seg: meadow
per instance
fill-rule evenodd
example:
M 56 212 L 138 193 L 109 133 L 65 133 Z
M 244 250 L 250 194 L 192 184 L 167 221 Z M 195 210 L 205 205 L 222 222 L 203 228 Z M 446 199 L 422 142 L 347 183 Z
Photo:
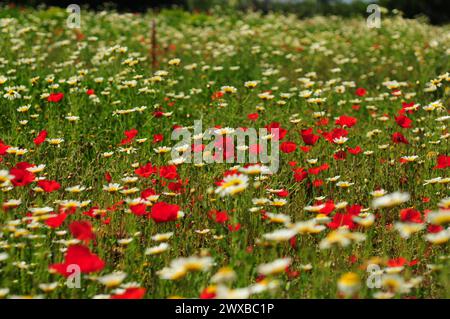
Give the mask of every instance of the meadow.
M 381 28 L 368 28 L 364 18 L 315 17 L 301 20 L 293 15 L 227 12 L 189 13 L 173 9 L 142 14 L 81 11 L 81 28 L 68 28 L 66 10 L 0 7 L 0 298 L 446 298 L 450 297 L 449 223 L 450 219 L 449 166 L 450 26 L 432 26 L 423 21 L 406 19 L 391 13 L 382 15 Z M 195 120 L 218 130 L 225 140 L 227 133 L 242 128 L 266 128 L 279 143 L 279 170 L 266 175 L 265 163 L 186 163 L 171 156 L 173 130 L 192 127 Z M 260 152 L 258 145 L 249 145 L 248 152 Z

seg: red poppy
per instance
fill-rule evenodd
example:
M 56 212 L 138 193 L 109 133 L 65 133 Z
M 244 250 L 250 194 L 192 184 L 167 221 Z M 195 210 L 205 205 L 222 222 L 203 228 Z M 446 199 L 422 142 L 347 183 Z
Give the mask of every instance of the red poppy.
M 285 153 L 290 153 L 295 151 L 296 149 L 296 144 L 294 142 L 286 141 L 287 142 L 283 142 L 280 147 L 281 151 Z
M 106 216 L 107 213 L 103 211 L 99 211 L 99 207 L 97 206 L 95 206 L 93 207 L 87 211 L 82 213 L 83 215 L 98 219 Z
M 35 175 L 27 170 L 27 168 L 34 166 L 26 162 L 20 162 L 22 163 L 18 163 L 15 167 L 11 168 L 10 173 L 10 174 L 14 176 L 14 177 L 11 182 L 16 187 L 20 187 L 25 186 L 33 182 L 35 178 Z
M 287 134 L 287 130 L 281 127 L 280 123 L 276 122 L 273 122 L 268 125 L 265 126 L 265 127 L 269 132 L 271 134 L 275 134 L 274 140 L 282 140 L 285 136 Z M 278 134 L 277 132 L 276 130 L 278 130 Z
M 284 189 L 280 191 L 275 194 L 278 195 L 280 197 L 285 197 L 289 196 L 289 192 L 286 190 Z
M 162 134 L 155 134 L 153 137 L 153 143 L 157 143 L 163 141 L 164 138 Z
M 322 118 L 314 124 L 317 126 L 324 126 L 328 125 L 329 121 L 329 119 L 327 118 Z
M 223 175 L 224 177 L 229 176 L 236 174 L 238 174 L 238 170 L 236 169 L 231 169 L 226 171 L 225 171 Z M 218 186 L 221 185 L 220 183 Z
M 136 174 L 142 177 L 147 178 L 156 173 L 157 171 L 157 167 L 152 165 L 150 162 L 145 165 L 140 167 L 135 170 L 135 174 Z
M 144 288 L 139 288 L 134 287 L 130 288 L 127 288 L 124 292 L 112 295 L 111 298 L 112 299 L 142 299 L 144 296 L 146 292 L 146 289 Z
M 402 209 L 400 212 L 400 217 L 403 222 L 422 223 L 423 223 L 422 217 L 420 212 L 412 208 L 405 208 L 407 209 Z
M 301 136 L 305 144 L 310 145 L 315 145 L 318 140 L 320 137 L 320 136 L 313 134 L 313 130 L 312 128 L 308 128 L 310 129 L 301 130 Z
M 62 100 L 64 96 L 64 94 L 60 92 L 56 92 L 58 93 L 52 93 L 48 96 L 47 101 L 50 102 L 56 103 Z
M 177 167 L 174 165 L 168 165 L 166 166 L 161 166 L 159 169 L 159 175 L 164 178 L 169 180 L 178 178 Z
M 223 211 L 212 210 L 208 212 L 208 217 L 218 223 L 221 224 L 225 223 L 229 218 L 227 212 Z
M 363 88 L 357 88 L 355 92 L 356 95 L 360 97 L 362 97 L 366 95 L 367 91 Z
M 79 240 L 86 241 L 84 242 L 88 242 L 91 240 L 95 239 L 95 235 L 93 232 L 91 223 L 87 221 L 74 221 L 69 225 L 69 229 L 73 237 Z
M 224 96 L 224 92 L 220 91 L 216 91 L 218 92 L 214 92 L 211 96 L 211 99 L 214 100 L 222 98 Z
M 353 255 L 352 255 L 350 256 L 349 256 L 348 260 L 350 264 L 352 264 L 356 263 L 358 259 L 357 256 Z
M 144 198 L 145 199 L 153 195 L 157 195 L 156 194 L 155 190 L 151 188 L 148 188 L 144 190 L 141 193 L 141 198 Z
M 130 139 L 134 138 L 138 133 L 139 132 L 135 129 L 130 129 L 132 130 L 126 131 L 124 132 L 125 136 Z
M 350 205 L 352 206 L 347 206 L 346 209 L 347 213 L 355 216 L 360 214 L 361 210 L 363 207 L 359 205 Z
M 180 182 L 170 182 L 168 185 L 168 189 L 172 191 L 173 192 L 179 193 L 183 191 L 183 184 Z
M 342 128 L 336 128 L 331 131 L 332 132 L 326 133 L 328 132 L 323 132 L 322 134 L 326 140 L 330 142 L 330 143 L 334 143 L 334 140 L 339 138 L 348 136 L 348 131 Z
M 413 102 L 410 103 L 402 102 L 402 108 L 399 112 L 399 114 L 403 114 L 405 113 L 405 109 L 408 108 L 410 108 L 414 106 L 416 104 Z M 406 112 L 410 114 L 415 112 L 414 111 L 413 109 L 412 109 L 410 109 L 407 111 Z
M 392 136 L 392 141 L 397 144 L 401 143 L 405 144 L 409 144 L 408 140 L 399 132 L 394 132 Z
M 395 120 L 398 125 L 403 128 L 411 128 L 412 120 L 405 116 L 406 115 L 401 115 L 396 117 L 395 116 Z
M 45 140 L 48 134 L 46 130 L 42 130 L 38 135 L 33 141 L 35 145 L 39 145 L 43 143 Z
M 353 117 L 344 115 L 341 115 L 335 122 L 335 124 L 341 126 L 341 127 L 345 126 L 350 128 L 350 127 L 354 126 L 357 122 L 357 119 Z
M 109 172 L 105 172 L 104 176 L 107 182 L 111 182 L 112 181 L 112 177 L 110 173 Z
M 106 209 L 109 211 L 115 211 L 119 208 L 124 204 L 124 201 L 122 200 L 120 201 L 115 203 L 111 206 Z
M 437 233 L 445 229 L 444 228 L 444 227 L 440 225 L 436 225 L 430 224 L 427 229 L 428 232 L 431 233 Z
M 258 113 L 251 113 L 253 114 L 249 114 L 248 113 L 247 118 L 252 121 L 256 121 L 258 119 L 259 115 Z
M 354 155 L 356 155 L 362 152 L 362 150 L 360 146 L 356 146 L 355 148 L 351 148 L 349 147 L 347 148 L 348 152 Z
M 58 210 L 59 210 L 59 213 L 61 213 L 74 214 L 76 212 L 77 208 L 78 207 L 68 207 L 66 208 L 62 206 L 60 206 Z
M 144 204 L 136 204 L 134 205 L 130 205 L 130 209 L 133 214 L 137 216 L 141 216 L 146 215 L 148 214 L 147 210 L 147 206 Z
M 411 260 L 408 264 L 408 266 L 412 267 L 413 266 L 417 265 L 419 262 L 419 260 L 417 259 L 413 259 L 415 260 Z
M 303 169 L 304 168 L 294 169 L 294 178 L 296 182 L 300 182 L 304 180 L 308 176 L 308 172 Z
M 88 89 L 86 92 L 87 95 L 91 95 L 95 94 L 95 93 L 93 89 Z
M 308 169 L 308 174 L 313 175 L 317 175 L 319 174 L 321 170 L 320 171 L 320 167 L 313 167 Z
M 41 180 L 36 184 L 46 192 L 53 192 L 59 190 L 61 186 L 60 185 L 57 181 L 51 180 Z
M 125 139 L 122 139 L 121 144 L 122 145 L 128 144 L 129 143 L 135 138 L 138 133 L 139 132 L 135 129 L 132 129 L 128 131 L 123 132 L 126 137 Z
M 432 168 L 437 169 L 444 169 L 450 167 L 450 156 L 443 155 L 439 155 L 437 158 L 437 165 L 434 167 Z
M 231 224 L 229 225 L 228 226 L 229 231 L 234 232 L 238 231 L 239 229 L 240 231 L 241 225 L 242 224 L 238 223 L 234 225 Z
M 16 164 L 15 167 L 16 168 L 20 169 L 24 169 L 24 170 L 35 166 L 36 165 L 26 162 L 20 162 Z
M 54 270 L 66 277 L 73 273 L 74 269 L 69 266 L 75 265 L 79 267 L 81 273 L 89 273 L 101 271 L 105 267 L 105 262 L 96 255 L 90 252 L 89 248 L 85 246 L 81 245 L 72 245 L 68 247 L 67 252 L 65 256 L 65 261 L 62 263 L 50 265 L 49 268 Z
M 312 184 L 313 184 L 313 186 L 317 188 L 317 187 L 321 187 L 323 184 L 323 180 L 321 179 L 316 179 L 318 180 L 314 180 Z
M 163 116 L 164 112 L 162 111 L 154 111 L 153 114 L 154 117 L 157 118 L 161 118 Z
M 52 228 L 57 228 L 61 226 L 67 217 L 67 214 L 63 212 L 64 213 L 57 214 L 53 214 L 56 216 L 46 219 L 46 222 L 45 220 L 46 225 Z
M 307 153 L 313 148 L 310 146 L 300 146 L 300 148 L 303 152 Z
M 5 144 L 4 143 L 1 139 L 0 142 L 0 155 L 5 155 L 7 150 L 10 146 L 9 146 Z
M 353 206 L 348 206 L 346 209 L 346 213 L 337 213 L 333 216 L 333 220 L 329 223 L 328 222 L 328 227 L 332 229 L 335 229 L 342 226 L 346 226 L 350 229 L 355 229 L 356 225 L 353 221 L 353 217 L 359 215 L 361 211 L 362 207 L 359 205 L 351 205 Z
M 334 201 L 332 200 L 328 200 L 325 204 L 325 205 L 320 211 L 321 214 L 328 215 L 335 209 Z
M 157 223 L 173 221 L 177 219 L 179 210 L 180 210 L 178 205 L 174 205 L 163 202 L 159 202 L 152 206 L 150 217 L 151 218 Z
M 212 299 L 216 297 L 216 293 L 207 287 L 201 293 L 199 297 L 201 298 L 199 299 Z
M 297 236 L 294 236 L 289 239 L 289 243 L 292 249 L 296 249 L 297 245 Z
M 329 228 L 334 229 L 338 228 L 342 226 L 348 226 L 349 229 L 353 229 L 356 225 L 353 221 L 353 215 L 340 213 L 336 213 L 333 217 L 333 219 L 328 225 Z
M 407 164 L 411 162 L 409 161 L 408 160 L 404 158 L 400 158 L 399 161 L 399 162 L 403 164 Z
M 285 272 L 289 279 L 293 279 L 297 278 L 300 274 L 301 273 L 297 270 L 291 270 L 288 266 L 285 270 Z
M 343 150 L 339 150 L 341 151 L 338 151 L 333 155 L 334 159 L 339 160 L 345 160 L 347 156 L 347 153 Z
M 388 260 L 387 265 L 390 267 L 399 267 L 404 266 L 407 262 L 407 260 L 406 259 L 402 257 L 397 257 L 399 258 L 396 258 Z

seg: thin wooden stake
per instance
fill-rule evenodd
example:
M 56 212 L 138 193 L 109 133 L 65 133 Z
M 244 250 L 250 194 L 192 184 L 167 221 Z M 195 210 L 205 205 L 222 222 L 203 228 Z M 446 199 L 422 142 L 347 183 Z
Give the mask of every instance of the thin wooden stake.
M 151 44 L 151 48 L 152 66 L 152 71 L 155 71 L 156 69 L 157 64 L 156 43 L 156 21 L 154 18 L 152 21 L 152 25 Z

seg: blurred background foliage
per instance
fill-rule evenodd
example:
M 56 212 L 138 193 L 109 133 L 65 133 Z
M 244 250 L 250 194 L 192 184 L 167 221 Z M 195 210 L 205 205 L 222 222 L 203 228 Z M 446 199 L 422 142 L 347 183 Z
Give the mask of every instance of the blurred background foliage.
M 293 13 L 302 18 L 317 15 L 335 15 L 344 16 L 367 15 L 366 9 L 369 3 L 376 3 L 391 10 L 396 9 L 400 11 L 408 18 L 425 17 L 433 24 L 444 24 L 450 22 L 450 0 L 378 0 L 374 1 L 362 0 L 140 0 L 136 1 L 124 0 L 111 1 L 93 0 L 86 1 L 82 0 L 50 0 L 44 1 L 28 0 L 4 1 L 8 6 L 37 6 L 41 5 L 66 7 L 72 3 L 76 3 L 82 6 L 84 5 L 97 10 L 108 9 L 115 9 L 121 11 L 141 12 L 150 9 L 158 9 L 171 7 L 175 6 L 186 10 L 207 12 L 214 8 L 221 10 L 258 10 L 266 13 L 270 11 L 277 11 Z

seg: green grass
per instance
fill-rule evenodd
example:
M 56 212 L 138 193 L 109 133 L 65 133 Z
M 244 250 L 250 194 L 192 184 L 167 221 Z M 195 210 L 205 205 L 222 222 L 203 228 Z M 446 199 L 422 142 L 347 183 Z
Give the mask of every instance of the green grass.
M 27 295 L 55 298 L 91 298 L 97 295 L 114 293 L 93 278 L 116 271 L 127 273 L 124 283 L 135 282 L 146 290 L 145 298 L 196 297 L 211 284 L 211 278 L 220 267 L 231 266 L 238 276 L 231 286 L 239 289 L 254 284 L 258 275 L 257 266 L 284 257 L 292 258 L 291 271 L 299 271 L 298 276 L 276 275 L 278 289 L 257 294 L 251 297 L 292 298 L 335 298 L 339 296 L 336 282 L 347 272 L 357 273 L 361 281 L 361 291 L 350 297 L 371 298 L 379 289 L 367 289 L 365 265 L 373 257 L 381 257 L 383 269 L 389 259 L 402 257 L 409 261 L 417 259 L 419 264 L 405 267 L 398 275 L 406 280 L 420 276 L 423 281 L 406 293 L 395 293 L 393 297 L 450 298 L 448 244 L 433 245 L 425 240 L 426 229 L 405 239 L 384 224 L 398 221 L 401 208 L 413 207 L 423 213 L 427 210 L 436 211 L 440 201 L 449 195 L 447 182 L 423 186 L 424 180 L 448 176 L 448 169 L 433 170 L 439 154 L 448 154 L 448 127 L 435 119 L 448 115 L 449 91 L 449 26 L 436 27 L 399 17 L 382 17 L 381 29 L 368 29 L 363 19 L 317 18 L 298 20 L 293 16 L 249 14 L 191 14 L 175 11 L 141 15 L 81 12 L 81 31 L 66 28 L 66 12 L 60 9 L 24 10 L 1 8 L 0 13 L 0 72 L 7 80 L 0 88 L 0 138 L 6 145 L 29 149 L 23 156 L 4 154 L 0 170 L 9 170 L 19 162 L 47 165 L 37 176 L 59 181 L 61 188 L 53 193 L 36 193 L 36 182 L 24 187 L 2 188 L 0 203 L 21 198 L 21 206 L 0 213 L 0 253 L 8 253 L 8 258 L 0 263 L 0 288 L 9 288 L 8 296 Z M 190 126 L 201 117 L 204 127 L 263 127 L 276 120 L 289 131 L 283 141 L 295 141 L 298 149 L 290 154 L 281 153 L 280 170 L 254 187 L 253 181 L 242 193 L 222 198 L 210 192 L 233 164 L 216 164 L 199 167 L 189 164 L 178 165 L 179 178 L 188 181 L 180 195 L 171 196 L 159 177 L 141 178 L 134 184 L 141 191 L 152 186 L 163 202 L 179 205 L 185 216 L 175 222 L 161 223 L 129 213 L 127 203 L 108 213 L 109 224 L 82 214 L 95 206 L 105 209 L 127 198 L 139 197 L 140 192 L 129 196 L 118 193 L 110 194 L 102 190 L 107 171 L 118 184 L 123 176 L 135 176 L 136 164 L 167 165 L 171 153 L 155 154 L 153 147 L 175 145 L 170 139 L 173 125 Z M 367 236 L 364 242 L 321 251 L 318 244 L 331 232 L 328 228 L 317 234 L 298 235 L 295 249 L 286 242 L 264 245 L 262 235 L 284 227 L 262 218 L 261 212 L 249 212 L 254 198 L 277 198 L 266 189 L 288 189 L 287 205 L 280 207 L 263 207 L 268 212 L 287 214 L 295 222 L 313 219 L 317 214 L 303 210 L 318 197 L 362 205 L 378 217 L 370 228 L 354 228 Z M 103 271 L 82 276 L 81 289 L 67 289 L 64 276 L 48 273 L 49 265 L 63 262 L 66 244 L 60 241 L 72 239 L 68 226 L 74 220 L 91 221 L 97 238 L 86 245 L 106 263 Z M 321 138 L 308 154 L 298 148 L 304 145 L 299 131 L 311 127 L 331 132 L 335 119 L 343 114 L 357 118 L 357 125 L 348 129 L 349 139 L 344 146 L 360 146 L 363 151 L 373 151 L 372 156 L 348 154 L 344 161 L 335 160 L 332 155 L 339 147 Z M 47 227 L 44 220 L 36 220 L 37 228 L 30 228 L 26 216 L 28 208 L 50 206 L 58 213 L 56 200 L 92 201 L 70 215 L 58 229 Z M 194 272 L 177 281 L 163 280 L 156 273 L 175 259 L 199 254 L 212 256 L 216 264 L 206 272 Z M 400 190 L 411 194 L 411 199 L 400 206 L 377 210 L 371 209 L 372 191 L 380 188 L 390 193 Z M 413 120 L 413 129 L 400 128 L 394 120 L 403 102 L 420 104 L 418 111 L 407 116 Z M 144 256 L 145 248 L 157 245 L 150 236 L 171 231 L 170 249 L 160 255 Z M 299 182 L 294 181 L 290 160 L 307 169 L 328 163 L 329 169 Z M 145 142 L 129 144 L 137 150 L 129 154 L 118 151 L 125 132 L 134 128 L 139 132 L 136 138 L 149 138 Z M 208 212 L 214 209 L 228 212 L 230 224 L 240 223 L 241 228 L 234 232 L 208 218 Z M 157 25 L 157 69 L 152 71 L 151 50 L 151 22 L 154 18 Z M 59 147 L 46 142 L 36 147 L 32 140 L 45 128 L 49 138 L 65 138 Z M 25 88 L 18 100 L 3 99 L 4 87 L 20 85 Z M 310 89 L 326 101 L 320 104 L 310 103 L 298 93 Z M 395 97 L 383 83 L 391 79 L 403 83 L 400 96 Z M 237 87 L 237 93 L 224 95 L 220 101 L 210 98 L 225 85 Z M 58 103 L 50 103 L 42 93 L 63 92 L 65 97 Z M 355 183 L 348 190 L 325 180 L 338 175 L 340 180 Z M 394 144 L 390 136 L 400 131 L 411 144 Z M 443 109 L 427 112 L 421 108 L 437 100 L 442 101 Z M 318 128 L 313 112 L 323 112 L 329 123 Z M 78 194 L 67 193 L 64 188 L 81 184 L 88 189 Z M 147 106 L 142 112 L 116 115 L 113 111 Z M 38 284 L 58 282 L 60 286 L 45 294 Z M 425 92 L 426 83 L 438 78 L 439 86 L 434 92 Z M 275 99 L 263 102 L 257 94 L 270 89 Z M 161 82 L 150 81 L 156 70 L 167 70 Z M 419 155 L 414 163 L 400 164 L 400 156 Z M 279 105 L 280 93 L 293 93 L 284 105 Z M 346 81 L 353 81 L 342 94 L 334 90 Z M 368 94 L 362 98 L 355 95 L 356 87 L 366 88 Z M 172 112 L 172 116 L 154 117 L 154 110 Z M 243 85 L 250 80 L 260 81 L 252 91 Z M 156 144 L 152 142 L 153 134 L 163 134 L 164 141 Z M 259 117 L 254 123 L 247 119 L 247 114 L 259 112 Z M 173 58 L 181 58 L 180 66 L 169 66 L 168 61 Z M 134 238 L 126 247 L 117 242 L 122 238 Z M 46 78 L 51 74 L 59 87 L 54 89 Z M 72 123 L 65 118 L 69 114 L 79 116 L 79 121 Z M 98 103 L 85 93 L 92 88 L 98 98 Z M 128 57 L 139 62 L 129 67 L 123 63 Z M 322 187 L 311 187 L 311 181 L 323 179 Z M 376 129 L 382 131 L 371 139 L 365 134 Z M 124 81 L 136 80 L 136 86 L 122 87 Z M 440 265 L 441 271 L 430 271 L 426 265 Z M 17 107 L 31 105 L 27 112 L 18 112 Z M 128 48 L 122 52 L 111 52 L 114 46 Z M 295 124 L 289 120 L 296 113 L 301 121 Z M 299 78 L 307 78 L 313 82 L 309 88 Z M 195 230 L 211 229 L 209 233 L 199 235 Z M 306 159 L 319 159 L 316 165 L 309 164 Z M 306 264 L 313 265 L 309 272 L 300 267 Z M 112 151 L 114 156 L 106 158 L 101 154 Z M 66 83 L 72 77 L 78 77 L 75 84 Z M 378 120 L 384 114 L 390 116 L 387 121 Z M 184 68 L 194 63 L 198 66 L 191 70 Z M 33 77 L 40 77 L 33 86 L 30 81 Z M 356 256 L 356 262 L 349 263 L 350 256 Z M 28 234 L 22 235 L 20 229 L 28 229 Z M 22 260 L 27 268 L 17 266 Z M 384 150 L 378 146 L 389 144 Z

